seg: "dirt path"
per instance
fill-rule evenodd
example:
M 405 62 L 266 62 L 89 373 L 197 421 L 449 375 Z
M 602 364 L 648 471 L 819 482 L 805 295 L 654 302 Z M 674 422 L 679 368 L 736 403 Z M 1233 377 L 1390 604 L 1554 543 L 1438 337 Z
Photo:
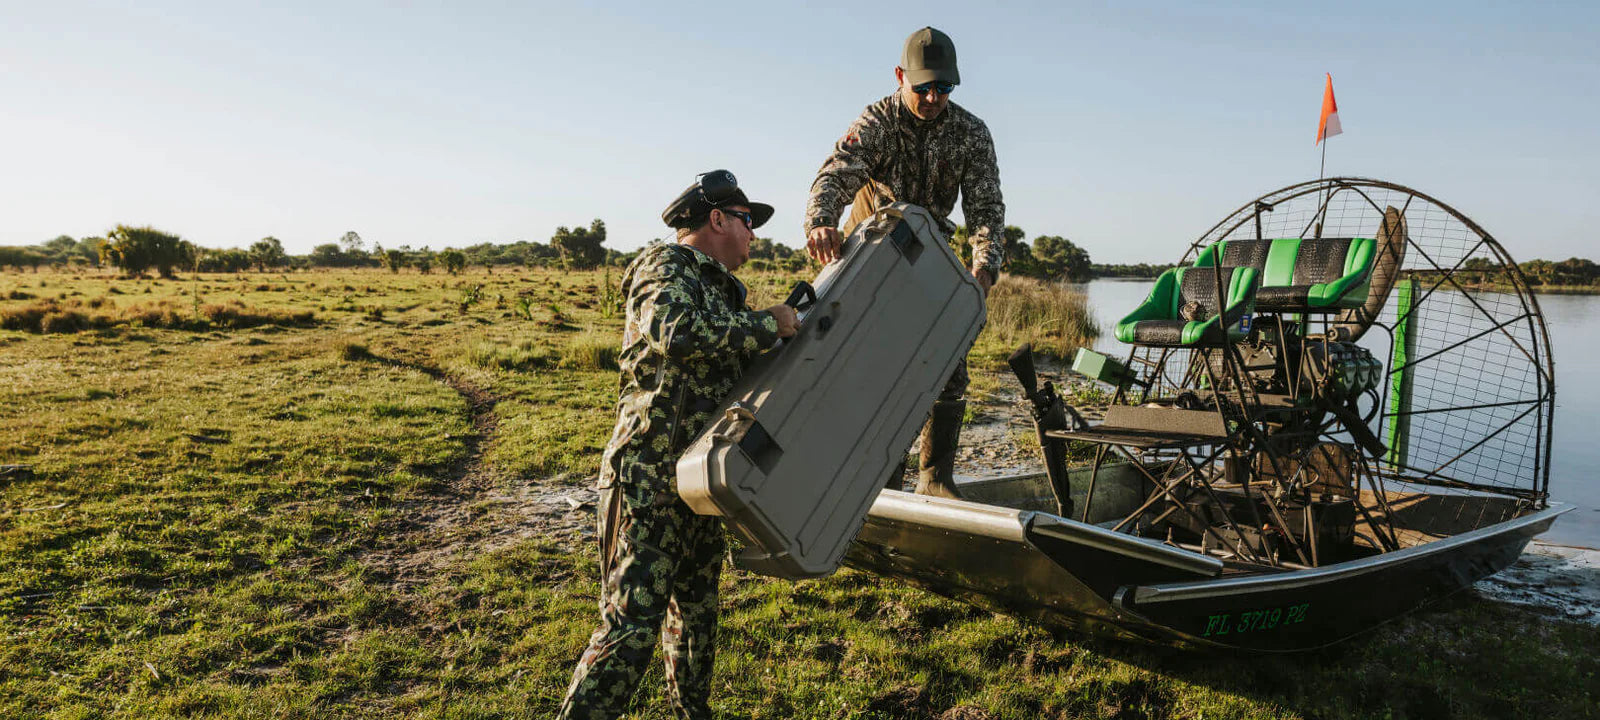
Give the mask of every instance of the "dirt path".
M 588 547 L 594 536 L 594 507 L 597 495 L 590 482 L 572 486 L 555 477 L 541 484 L 501 477 L 483 460 L 499 423 L 495 409 L 500 399 L 484 389 L 427 365 L 400 362 L 404 366 L 427 375 L 453 389 L 467 402 L 472 431 L 464 440 L 466 453 L 444 473 L 440 489 L 410 499 L 396 507 L 397 526 L 380 543 L 363 554 L 360 561 L 399 588 L 423 586 L 467 557 L 493 551 L 530 538 L 549 538 L 571 548 Z

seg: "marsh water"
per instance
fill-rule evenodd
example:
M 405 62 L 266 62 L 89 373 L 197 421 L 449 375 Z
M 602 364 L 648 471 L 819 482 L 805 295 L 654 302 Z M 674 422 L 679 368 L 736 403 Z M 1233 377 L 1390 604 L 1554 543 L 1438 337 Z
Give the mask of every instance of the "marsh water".
M 1600 317 L 1600 295 L 1540 295 L 1538 299 L 1551 339 L 1556 377 L 1556 404 L 1550 486 L 1552 500 L 1569 503 L 1575 508 L 1561 517 L 1541 539 L 1546 542 L 1600 549 L 1600 481 L 1595 468 L 1600 467 L 1600 335 L 1589 330 Z M 1116 321 L 1136 307 L 1148 294 L 1154 282 L 1141 280 L 1095 280 L 1083 286 L 1102 330 L 1097 349 L 1117 357 L 1125 355 L 1129 349 L 1115 340 L 1113 329 Z M 1380 359 L 1387 355 L 1383 348 L 1371 348 Z

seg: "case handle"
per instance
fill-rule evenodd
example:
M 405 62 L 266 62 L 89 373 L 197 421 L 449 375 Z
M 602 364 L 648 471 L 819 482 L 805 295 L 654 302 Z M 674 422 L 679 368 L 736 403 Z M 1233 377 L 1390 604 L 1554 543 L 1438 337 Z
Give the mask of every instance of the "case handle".
M 805 281 L 798 281 L 784 303 L 797 311 L 802 311 L 811 307 L 816 301 L 815 290 L 811 284 Z

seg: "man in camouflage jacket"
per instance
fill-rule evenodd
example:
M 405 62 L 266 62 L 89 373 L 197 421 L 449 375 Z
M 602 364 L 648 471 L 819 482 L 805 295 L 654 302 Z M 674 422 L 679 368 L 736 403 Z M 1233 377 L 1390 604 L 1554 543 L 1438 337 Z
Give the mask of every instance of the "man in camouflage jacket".
M 836 258 L 844 235 L 879 208 L 898 200 L 924 206 L 937 218 L 947 235 L 957 228 L 949 218 L 959 192 L 972 250 L 971 271 L 985 293 L 997 278 L 1004 255 L 1004 208 L 992 136 L 983 121 L 948 99 L 960 80 L 953 43 L 945 33 L 927 26 L 908 37 L 900 66 L 896 66 L 897 92 L 867 107 L 837 143 L 815 178 L 806 210 L 805 226 L 810 256 L 825 263 Z M 956 497 L 952 465 L 965 409 L 967 369 L 964 359 L 947 382 L 922 432 L 918 493 Z M 842 234 L 837 227 L 845 204 L 854 204 Z M 898 476 L 889 479 L 890 487 L 899 488 Z
M 718 588 L 725 542 L 720 518 L 696 515 L 676 493 L 675 466 L 680 455 L 705 426 L 746 366 L 757 356 L 797 330 L 797 314 L 785 304 L 754 312 L 745 307 L 745 288 L 731 273 L 747 260 L 752 232 L 772 215 L 771 206 L 749 202 L 741 190 L 708 198 L 697 182 L 669 208 L 663 219 L 679 230 L 679 242 L 649 245 L 625 272 L 622 281 L 626 318 L 619 363 L 621 368 L 618 420 L 602 459 L 598 515 L 601 550 L 601 623 L 579 661 L 558 718 L 615 718 L 624 711 L 650 658 L 659 632 L 663 647 L 669 700 L 679 718 L 710 718 L 708 703 L 718 617 Z

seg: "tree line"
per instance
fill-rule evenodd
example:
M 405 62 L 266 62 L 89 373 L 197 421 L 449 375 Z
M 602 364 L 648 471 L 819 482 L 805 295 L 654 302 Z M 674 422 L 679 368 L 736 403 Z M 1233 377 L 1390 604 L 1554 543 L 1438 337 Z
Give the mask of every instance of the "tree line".
M 49 268 L 115 267 L 132 276 L 152 271 L 169 278 L 175 271 L 234 272 L 313 268 L 385 268 L 395 273 L 411 267 L 425 274 L 437 268 L 453 275 L 471 266 L 489 269 L 513 266 L 588 269 L 606 265 L 626 265 L 640 250 L 623 253 L 603 246 L 607 236 L 605 222 L 595 218 L 588 226 L 558 227 L 548 242 L 481 243 L 438 251 L 404 245 L 388 248 L 367 241 L 351 230 L 333 242 L 316 245 L 307 255 L 289 255 L 278 238 L 267 236 L 245 248 L 210 249 L 156 228 L 118 225 L 104 235 L 79 238 L 63 235 L 33 246 L 0 246 L 0 268 L 32 269 Z M 1028 242 L 1024 229 L 1006 225 L 1003 239 L 1006 250 L 1005 272 L 1053 281 L 1083 282 L 1096 277 L 1153 278 L 1173 266 L 1166 264 L 1096 264 L 1085 250 L 1061 236 L 1041 235 Z M 1535 286 L 1600 287 L 1600 267 L 1590 260 L 1576 257 L 1560 261 L 1537 259 L 1518 264 L 1523 274 Z M 749 270 L 801 271 L 811 262 L 805 251 L 758 236 L 751 241 Z M 1503 283 L 1498 266 L 1486 258 L 1471 258 L 1461 266 L 1464 281 L 1476 284 Z M 966 265 L 971 263 L 970 230 L 960 225 L 948 241 Z
M 1537 259 L 1520 263 L 1518 267 L 1529 283 L 1535 286 L 1600 287 L 1600 266 L 1588 259 L 1574 257 L 1560 261 Z M 1510 284 L 1498 264 L 1485 257 L 1475 257 L 1467 260 L 1462 266 L 1463 282 L 1470 284 Z
M 640 251 L 625 252 L 603 247 L 608 235 L 604 221 L 596 218 L 588 226 L 558 227 L 547 242 L 480 243 L 437 251 L 405 245 L 389 247 L 367 241 L 354 231 L 346 232 L 335 241 L 317 245 L 306 255 L 289 255 L 278 238 L 267 236 L 245 248 L 208 248 L 154 227 L 119 225 L 101 236 L 78 239 L 63 235 L 37 246 L 0 247 L 0 267 L 40 268 L 116 267 L 130 276 L 153 272 L 166 278 L 181 270 L 211 272 L 275 271 L 316 267 L 339 268 L 383 268 L 395 272 L 413 268 L 425 274 L 437 269 L 453 274 L 471 266 L 491 269 L 510 266 L 586 269 L 607 265 L 624 265 Z M 1030 243 L 1021 227 L 1005 227 L 1006 272 L 1051 280 L 1084 281 L 1095 275 L 1088 253 L 1067 239 L 1052 235 L 1036 236 Z M 758 236 L 751 241 L 749 270 L 801 271 L 811 263 L 805 251 Z M 971 261 L 967 230 L 963 225 L 949 240 L 965 264 Z
M 1064 237 L 1053 235 L 1036 236 L 1031 243 L 1026 240 L 1026 232 L 1017 226 L 1004 226 L 1003 239 L 1006 257 L 1003 269 L 1008 274 L 1028 276 L 1051 281 L 1084 282 L 1092 277 L 1092 266 L 1089 253 Z M 972 251 L 969 228 L 959 225 L 949 242 L 964 264 L 970 267 Z
M 344 233 L 337 241 L 317 245 L 306 255 L 289 255 L 280 240 L 268 235 L 247 248 L 209 248 L 157 228 L 119 225 L 104 235 L 77 239 L 64 235 L 34 246 L 0 246 L 0 266 L 37 271 L 41 266 L 62 269 L 114 267 L 133 277 L 150 272 L 169 278 L 177 271 L 222 272 L 262 271 L 319 267 L 350 268 L 385 268 L 395 272 L 412 267 L 426 274 L 437 268 L 453 274 L 473 265 L 489 268 L 500 266 L 553 266 L 583 269 L 624 262 L 637 253 L 622 253 L 602 247 L 607 233 L 603 220 L 596 219 L 586 227 L 559 227 L 548 243 L 521 241 L 507 244 L 481 243 L 460 249 L 448 248 L 440 251 L 403 245 L 387 248 L 378 243 L 368 244 L 355 230 Z

